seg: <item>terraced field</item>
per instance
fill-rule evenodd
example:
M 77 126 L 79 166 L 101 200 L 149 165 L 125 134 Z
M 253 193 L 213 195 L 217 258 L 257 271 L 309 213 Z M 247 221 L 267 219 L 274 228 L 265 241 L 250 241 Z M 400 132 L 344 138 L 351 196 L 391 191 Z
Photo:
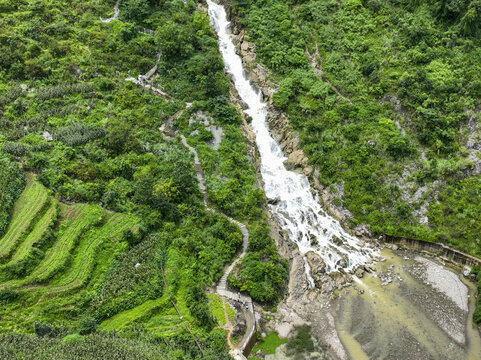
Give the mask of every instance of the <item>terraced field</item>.
M 184 318 L 180 318 L 178 314 L 173 307 L 168 297 L 164 295 L 163 297 L 153 300 L 149 300 L 138 306 L 120 313 L 101 323 L 101 329 L 108 331 L 113 330 L 121 330 L 126 327 L 135 323 L 143 323 L 148 330 L 154 333 L 162 334 L 164 336 L 173 335 L 182 330 L 192 320 L 183 304 L 179 304 L 179 310 L 188 316 Z
M 24 299 L 20 307 L 18 303 L 11 307 L 5 307 L 0 310 L 0 325 L 9 326 L 13 324 L 28 324 L 32 313 L 55 302 L 57 311 L 68 311 L 72 299 L 82 290 L 87 288 L 93 275 L 103 271 L 105 264 L 110 262 L 119 250 L 125 248 L 126 244 L 123 240 L 123 233 L 127 230 L 137 230 L 139 221 L 135 216 L 118 213 L 109 213 L 98 205 L 84 204 L 64 204 L 48 194 L 47 189 L 35 180 L 34 175 L 28 175 L 26 188 L 15 204 L 12 218 L 6 234 L 0 241 L 0 249 L 3 261 L 0 267 L 0 294 L 13 292 Z
M 22 194 L 15 204 L 13 210 L 11 219 L 7 231 L 0 241 L 0 262 L 4 262 L 8 260 L 19 244 L 28 232 L 29 228 L 34 226 L 41 212 L 48 206 L 49 196 L 46 188 L 35 180 L 33 175 L 28 175 L 26 187 Z
M 29 250 L 39 242 L 42 236 L 51 224 L 58 214 L 58 201 L 53 198 L 50 200 L 50 204 L 47 210 L 36 223 L 31 232 L 27 235 L 25 239 L 18 247 L 14 252 L 10 261 L 9 264 L 16 263 L 23 260 L 27 255 Z
M 50 286 L 50 291 L 56 292 L 67 291 L 80 287 L 87 282 L 95 264 L 96 255 L 99 247 L 104 241 L 116 241 L 120 240 L 124 231 L 133 228 L 136 222 L 135 217 L 117 213 L 115 214 L 109 214 L 108 218 L 103 226 L 91 229 L 85 235 L 81 237 L 79 244 L 76 249 L 74 257 L 68 270 L 62 274 L 60 278 L 54 284 Z
M 98 225 L 102 220 L 103 210 L 98 206 L 94 206 L 83 204 L 77 204 L 71 209 L 66 205 L 61 205 L 62 213 L 68 214 L 64 219 L 60 233 L 54 245 L 46 252 L 45 257 L 41 264 L 33 272 L 26 280 L 29 282 L 36 282 L 41 283 L 53 277 L 59 271 L 66 266 L 73 250 L 79 241 L 82 235 L 93 226 Z

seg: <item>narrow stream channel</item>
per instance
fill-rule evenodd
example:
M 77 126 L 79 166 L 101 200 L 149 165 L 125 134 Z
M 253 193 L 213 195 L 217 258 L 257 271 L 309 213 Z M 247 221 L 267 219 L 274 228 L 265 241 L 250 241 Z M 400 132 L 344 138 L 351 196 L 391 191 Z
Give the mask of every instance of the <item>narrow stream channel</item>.
M 261 173 L 267 198 L 272 200 L 271 211 L 276 215 L 280 225 L 289 235 L 290 240 L 296 243 L 303 254 L 311 250 L 319 254 L 326 264 L 326 273 L 343 268 L 348 271 L 363 263 L 368 262 L 373 251 L 360 240 L 346 232 L 337 220 L 328 215 L 321 207 L 317 198 L 312 194 L 307 176 L 286 169 L 284 163 L 286 159 L 280 147 L 270 134 L 266 119 L 267 115 L 267 109 L 260 92 L 252 86 L 246 77 L 241 58 L 237 54 L 229 29 L 230 25 L 224 7 L 208 0 L 208 11 L 211 22 L 216 30 L 219 40 L 220 51 L 223 57 L 226 69 L 231 76 L 240 98 L 247 104 L 248 108 L 244 111 L 253 119 L 251 125 L 256 137 L 256 142 L 261 158 Z M 306 273 L 312 285 L 308 270 L 306 261 Z

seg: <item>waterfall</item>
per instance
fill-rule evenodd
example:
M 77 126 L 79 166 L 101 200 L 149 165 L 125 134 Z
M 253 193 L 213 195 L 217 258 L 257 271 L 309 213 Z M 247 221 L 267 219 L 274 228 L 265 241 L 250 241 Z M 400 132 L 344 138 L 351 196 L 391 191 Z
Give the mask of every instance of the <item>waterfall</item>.
M 267 122 L 267 109 L 260 92 L 254 88 L 246 78 L 241 58 L 237 54 L 229 29 L 230 25 L 223 6 L 207 0 L 210 20 L 216 31 L 219 39 L 219 46 L 227 72 L 229 73 L 240 97 L 249 106 L 244 112 L 252 118 L 251 126 L 255 134 L 256 142 L 261 158 L 261 172 L 266 198 L 274 200 L 269 208 L 277 218 L 279 224 L 287 233 L 291 241 L 295 242 L 302 254 L 313 251 L 321 257 L 326 265 L 326 272 L 336 271 L 342 268 L 348 271 L 369 260 L 373 250 L 365 246 L 364 242 L 348 233 L 343 229 L 338 221 L 326 213 L 322 208 L 316 195 L 312 194 L 308 178 L 304 175 L 292 171 L 288 171 L 284 165 L 285 157 L 280 147 L 270 134 Z M 313 282 L 309 275 L 307 261 L 306 272 L 311 287 Z

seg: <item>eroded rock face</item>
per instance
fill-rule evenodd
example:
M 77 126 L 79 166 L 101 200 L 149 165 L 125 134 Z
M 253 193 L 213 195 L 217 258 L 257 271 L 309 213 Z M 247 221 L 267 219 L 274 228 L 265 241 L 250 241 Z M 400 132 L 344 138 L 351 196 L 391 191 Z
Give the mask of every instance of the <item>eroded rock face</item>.
M 287 160 L 284 163 L 284 164 L 288 170 L 293 170 L 301 168 L 303 168 L 306 164 L 308 160 L 306 156 L 304 155 L 303 151 L 298 149 L 290 153 Z
M 325 263 L 320 256 L 312 251 L 308 251 L 310 252 L 306 253 L 306 257 L 310 267 L 311 267 L 311 271 L 313 274 L 324 273 L 325 271 L 326 264 Z

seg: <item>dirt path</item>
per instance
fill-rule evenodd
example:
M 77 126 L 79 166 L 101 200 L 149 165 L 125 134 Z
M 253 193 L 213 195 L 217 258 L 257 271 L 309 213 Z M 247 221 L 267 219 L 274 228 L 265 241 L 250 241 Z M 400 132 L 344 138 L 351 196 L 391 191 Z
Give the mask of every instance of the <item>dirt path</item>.
M 122 0 L 117 0 L 114 6 L 114 16 L 110 18 L 105 19 L 101 17 L 100 16 L 100 21 L 104 23 L 108 23 L 114 20 L 117 20 L 118 18 L 119 12 L 119 8 L 118 8 L 121 1 Z

